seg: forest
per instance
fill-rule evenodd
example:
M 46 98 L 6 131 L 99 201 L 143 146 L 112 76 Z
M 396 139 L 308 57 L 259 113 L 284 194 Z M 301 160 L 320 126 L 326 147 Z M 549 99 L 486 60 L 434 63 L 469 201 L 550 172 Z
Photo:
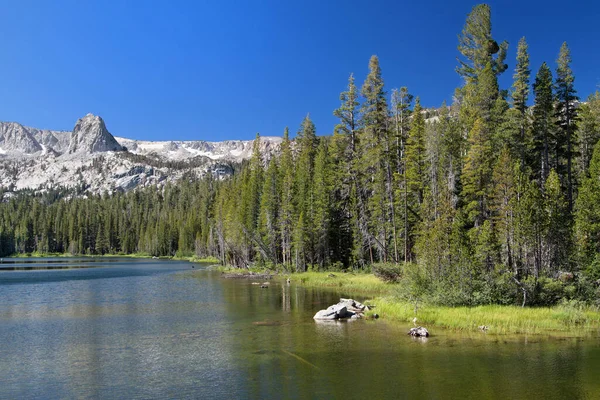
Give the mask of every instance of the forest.
M 285 127 L 280 153 L 267 159 L 258 151 L 259 134 L 250 160 L 237 167 L 231 177 L 220 181 L 209 174 L 200 179 L 190 177 L 161 189 L 147 188 L 126 193 L 80 196 L 58 191 L 36 194 L 23 191 L 0 202 L 0 256 L 37 253 L 106 254 L 144 254 L 154 256 L 215 256 L 225 265 L 299 272 L 310 270 L 371 271 L 387 280 L 407 282 L 412 291 L 443 305 L 505 304 L 548 305 L 567 299 L 597 303 L 600 293 L 600 92 L 580 100 L 577 94 L 568 44 L 561 45 L 555 63 L 543 63 L 537 72 L 531 72 L 526 38 L 519 40 L 511 88 L 499 88 L 498 77 L 509 69 L 506 58 L 509 43 L 493 40 L 490 7 L 482 3 L 472 9 L 459 36 L 457 73 L 464 79 L 451 102 L 434 109 L 423 109 L 419 98 L 404 87 L 387 91 L 376 55 L 369 60 L 369 73 L 360 88 L 351 74 L 334 114 L 340 120 L 332 135 L 319 136 L 309 115 L 303 120 L 293 140 Z

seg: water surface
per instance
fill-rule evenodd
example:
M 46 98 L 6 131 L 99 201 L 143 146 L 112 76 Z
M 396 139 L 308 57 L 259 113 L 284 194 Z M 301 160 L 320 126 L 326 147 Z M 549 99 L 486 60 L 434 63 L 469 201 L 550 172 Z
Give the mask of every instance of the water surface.
M 480 334 L 461 335 L 440 331 L 427 340 L 413 340 L 405 334 L 408 327 L 377 321 L 360 321 L 317 324 L 311 319 L 315 312 L 337 301 L 341 294 L 272 282 L 267 290 L 246 280 L 222 279 L 219 273 L 198 264 L 157 260 L 102 259 L 36 259 L 20 265 L 60 265 L 72 269 L 24 270 L 0 270 L 0 398 L 200 398 L 223 399 L 335 398 L 344 399 L 418 398 L 437 399 L 457 398 L 476 399 L 498 398 L 589 399 L 600 398 L 600 344 L 597 338 L 575 338 L 511 337 Z

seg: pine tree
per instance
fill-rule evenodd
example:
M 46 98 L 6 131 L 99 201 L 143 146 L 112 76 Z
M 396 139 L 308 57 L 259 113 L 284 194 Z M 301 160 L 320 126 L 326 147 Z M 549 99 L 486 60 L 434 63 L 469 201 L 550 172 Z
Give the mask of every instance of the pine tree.
M 580 177 L 584 178 L 587 174 L 589 166 L 592 156 L 594 147 L 600 138 L 600 93 L 598 91 L 588 97 L 587 102 L 581 104 L 578 111 L 579 115 L 579 121 L 578 132 L 579 144 L 578 151 L 579 155 L 578 162 L 578 173 Z
M 574 77 L 570 66 L 571 60 L 570 51 L 565 41 L 561 47 L 559 57 L 557 61 L 556 78 L 555 86 L 556 90 L 556 97 L 558 104 L 556 111 L 557 121 L 559 131 L 557 147 L 566 159 L 567 163 L 567 195 L 570 212 L 573 210 L 574 192 L 573 162 L 576 139 L 575 135 L 576 131 L 577 113 L 575 103 L 578 99 L 574 85 Z
M 313 226 L 315 244 L 316 260 L 322 270 L 329 262 L 329 237 L 331 222 L 331 199 L 330 162 L 327 142 L 322 139 L 319 144 L 315 161 L 314 182 L 314 228 Z
M 596 142 L 589 168 L 589 175 L 583 179 L 576 202 L 575 213 L 575 229 L 578 252 L 579 263 L 582 268 L 587 268 L 600 253 L 600 209 L 598 206 L 600 203 L 600 142 Z
M 545 234 L 545 247 L 547 254 L 543 267 L 547 273 L 553 274 L 563 268 L 570 269 L 569 262 L 570 232 L 571 230 L 568 205 L 568 199 L 565 199 L 559 177 L 555 170 L 551 170 L 544 187 L 544 201 L 547 224 Z
M 396 171 L 399 176 L 402 175 L 404 167 L 403 163 L 403 159 L 408 131 L 409 131 L 411 110 L 410 109 L 413 100 L 413 96 L 408 91 L 407 87 L 401 87 L 400 90 L 393 89 L 391 99 L 391 106 L 394 125 L 395 147 L 396 158 L 395 162 L 396 166 Z
M 263 247 L 263 251 L 275 266 L 279 262 L 278 250 L 279 240 L 278 242 L 279 232 L 279 194 L 280 190 L 277 161 L 275 159 L 271 159 L 266 171 L 262 191 L 258 227 L 261 243 Z
M 533 116 L 534 145 L 537 161 L 534 165 L 536 170 L 540 171 L 539 179 L 542 183 L 546 181 L 551 168 L 550 159 L 550 153 L 553 141 L 553 108 L 552 75 L 550 69 L 544 62 L 538 71 L 533 88 L 535 97 L 534 101 Z
M 356 138 L 358 126 L 358 108 L 359 104 L 358 100 L 359 94 L 354 82 L 354 75 L 350 73 L 347 91 L 341 93 L 340 98 L 341 104 L 340 108 L 336 109 L 333 114 L 340 119 L 340 123 L 336 125 L 335 132 L 346 135 L 350 138 L 350 146 L 349 148 L 351 160 L 356 150 Z
M 313 229 L 314 225 L 314 207 L 313 186 L 314 164 L 318 142 L 315 125 L 307 114 L 301 125 L 297 135 L 298 153 L 295 165 L 295 180 L 294 184 L 295 192 L 295 208 L 298 215 L 303 213 L 303 220 L 305 227 L 306 238 L 302 242 L 303 246 L 302 251 L 307 253 L 302 255 L 302 259 L 314 264 L 315 260 L 314 243 L 315 245 Z
M 361 224 L 365 219 L 358 201 L 358 194 L 363 192 L 361 186 L 362 182 L 357 171 L 357 157 L 359 126 L 358 94 L 353 75 L 350 75 L 347 91 L 340 94 L 341 106 L 333 112 L 340 120 L 335 129 L 331 145 L 334 178 L 333 195 L 336 222 L 331 225 L 338 228 L 335 234 L 337 246 L 335 246 L 338 255 L 346 264 L 350 262 L 349 253 L 355 253 L 357 260 L 363 260 L 362 252 L 363 246 L 367 241 L 361 228 Z M 348 249 L 341 245 L 347 241 Z
M 410 227 L 408 230 L 411 237 L 408 244 L 409 248 L 405 250 L 410 254 L 412 252 L 411 247 L 414 242 L 415 228 L 419 223 L 420 209 L 424 199 L 426 184 L 427 171 L 425 149 L 425 122 L 419 98 L 417 96 L 413 113 L 413 117 L 406 144 L 406 152 L 405 156 L 406 168 L 406 180 L 405 184 L 408 191 L 407 206 L 411 211 L 411 216 L 408 220 Z
M 499 241 L 501 246 L 501 261 L 511 270 L 515 270 L 515 209 L 517 198 L 516 178 L 514 175 L 514 162 L 509 152 L 508 148 L 504 148 L 499 157 L 494 168 L 492 184 L 494 184 L 492 198 L 492 210 L 494 223 L 497 228 Z
M 395 261 L 399 260 L 397 238 L 398 234 L 397 230 L 397 226 L 402 226 L 403 246 L 404 261 L 407 262 L 411 257 L 409 238 L 408 191 L 406 172 L 407 167 L 405 158 L 407 138 L 410 126 L 410 116 L 412 112 L 410 108 L 414 97 L 409 93 L 407 87 L 401 87 L 400 90 L 394 89 L 392 92 L 391 101 L 394 132 L 394 141 L 392 142 L 395 155 L 394 163 L 395 169 L 392 180 L 395 190 L 391 192 L 392 198 L 390 201 L 392 208 L 392 215 Z M 396 221 L 399 216 L 402 216 L 398 223 Z
M 375 245 L 380 259 L 385 260 L 389 254 L 388 243 L 389 207 L 386 188 L 387 183 L 385 144 L 389 140 L 387 127 L 388 117 L 388 110 L 381 71 L 377 56 L 372 56 L 369 63 L 369 72 L 360 92 L 364 99 L 362 106 L 361 115 L 360 158 L 357 162 L 358 173 L 363 182 L 359 185 L 362 193 L 359 193 L 359 208 L 367 211 L 361 216 L 363 233 L 369 236 L 369 255 L 371 264 L 376 258 L 372 251 L 371 242 Z
M 517 63 L 513 77 L 514 79 L 511 96 L 513 108 L 517 111 L 517 122 L 519 134 L 516 147 L 517 153 L 519 154 L 522 168 L 528 163 L 527 157 L 528 143 L 528 139 L 526 135 L 528 123 L 527 118 L 527 104 L 529 93 L 529 87 L 530 75 L 528 46 L 523 36 L 518 43 L 517 54 Z
M 459 66 L 456 71 L 468 82 L 476 81 L 484 68 L 489 63 L 495 75 L 498 75 L 505 71 L 507 67 L 504 63 L 508 46 L 506 40 L 499 45 L 492 37 L 491 32 L 492 27 L 491 20 L 491 10 L 488 4 L 480 4 L 473 7 L 472 11 L 467 17 L 465 25 L 459 38 L 459 44 L 458 49 L 464 59 L 459 59 Z M 495 58 L 492 55 L 497 54 Z
M 294 191 L 294 166 L 291 145 L 287 126 L 284 131 L 283 140 L 281 147 L 280 166 L 281 193 L 280 202 L 280 208 L 279 229 L 281 240 L 282 258 L 283 266 L 287 269 L 292 260 L 291 248 L 292 244 L 292 233 L 294 222 L 295 209 L 293 201 Z
M 462 192 L 465 203 L 465 210 L 471 223 L 475 226 L 481 225 L 489 216 L 489 186 L 492 170 L 492 151 L 490 137 L 490 133 L 481 119 L 477 119 L 469 135 L 468 140 L 470 146 L 464 161 L 464 166 L 461 179 L 463 185 Z

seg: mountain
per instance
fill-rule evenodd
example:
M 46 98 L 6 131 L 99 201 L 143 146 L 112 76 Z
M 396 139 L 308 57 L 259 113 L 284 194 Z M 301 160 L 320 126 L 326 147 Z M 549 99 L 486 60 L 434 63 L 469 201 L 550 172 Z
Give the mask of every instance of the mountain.
M 80 152 L 87 153 L 91 153 L 111 151 L 123 151 L 124 149 L 107 130 L 104 122 L 101 117 L 88 114 L 86 116 L 78 120 L 71 134 L 69 148 L 69 153 L 75 153 Z
M 101 117 L 89 114 L 77 121 L 71 132 L 46 130 L 29 127 L 13 122 L 0 122 L 0 191 L 7 193 L 27 189 L 42 191 L 61 188 L 76 189 L 78 194 L 123 191 L 149 186 L 161 186 L 169 182 L 174 182 L 185 176 L 201 176 L 210 173 L 219 178 L 232 174 L 234 166 L 252 156 L 253 141 L 234 140 L 218 142 L 198 141 L 143 141 L 112 136 Z M 282 139 L 277 137 L 260 138 L 260 150 L 266 159 L 279 150 Z
M 26 154 L 32 154 L 43 150 L 38 141 L 34 138 L 30 130 L 17 123 L 2 123 L 0 126 L 0 154 L 4 154 L 7 152 L 14 152 Z

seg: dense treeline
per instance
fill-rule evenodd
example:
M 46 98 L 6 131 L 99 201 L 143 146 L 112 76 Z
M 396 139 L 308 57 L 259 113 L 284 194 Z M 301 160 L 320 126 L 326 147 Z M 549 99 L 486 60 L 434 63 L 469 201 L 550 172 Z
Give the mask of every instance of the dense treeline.
M 279 156 L 263 160 L 256 140 L 253 156 L 230 180 L 214 180 L 210 175 L 199 181 L 187 180 L 159 191 L 147 189 L 125 194 L 53 201 L 47 197 L 20 196 L 0 205 L 0 255 L 30 252 L 70 252 L 75 254 L 142 253 L 153 255 L 213 255 L 223 262 L 245 267 L 254 262 L 271 268 L 302 271 L 309 268 L 366 269 L 374 267 L 381 276 L 405 276 L 412 297 L 430 293 L 437 301 L 449 304 L 511 303 L 550 304 L 562 298 L 597 299 L 600 274 L 600 102 L 598 91 L 581 103 L 575 89 L 568 44 L 561 46 L 554 73 L 545 62 L 532 78 L 525 37 L 518 44 L 514 81 L 510 89 L 500 89 L 497 77 L 506 71 L 507 42 L 498 43 L 492 38 L 489 6 L 474 6 L 459 37 L 460 60 L 457 69 L 465 84 L 456 90 L 452 105 L 425 111 L 407 88 L 393 89 L 388 97 L 376 55 L 370 59 L 368 76 L 359 89 L 351 74 L 334 115 L 340 119 L 333 136 L 319 137 L 308 115 L 291 141 L 287 127 Z

